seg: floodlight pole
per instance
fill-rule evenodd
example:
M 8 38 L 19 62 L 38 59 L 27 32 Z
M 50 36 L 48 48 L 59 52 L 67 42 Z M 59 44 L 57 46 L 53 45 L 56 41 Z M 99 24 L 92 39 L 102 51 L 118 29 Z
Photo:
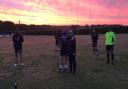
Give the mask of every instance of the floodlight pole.
M 77 36 L 78 34 L 78 0 L 77 1 L 77 27 L 76 25 L 77 32 Z
M 91 33 L 92 28 L 91 25 L 92 27 L 91 21 L 92 23 L 91 18 L 92 20 L 92 15 L 91 10 L 92 12 L 91 7 L 92 7 L 91 4 L 92 4 L 91 0 L 90 1 L 90 27 L 89 25 L 90 31 L 90 35 Z

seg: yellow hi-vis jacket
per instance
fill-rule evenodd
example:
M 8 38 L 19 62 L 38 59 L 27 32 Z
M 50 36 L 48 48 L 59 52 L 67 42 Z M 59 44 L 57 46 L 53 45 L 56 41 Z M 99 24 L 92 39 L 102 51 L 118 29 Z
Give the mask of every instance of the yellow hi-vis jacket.
M 105 36 L 106 40 L 106 45 L 114 45 L 114 44 L 116 40 L 116 36 L 114 32 L 110 31 L 108 33 L 107 31 Z

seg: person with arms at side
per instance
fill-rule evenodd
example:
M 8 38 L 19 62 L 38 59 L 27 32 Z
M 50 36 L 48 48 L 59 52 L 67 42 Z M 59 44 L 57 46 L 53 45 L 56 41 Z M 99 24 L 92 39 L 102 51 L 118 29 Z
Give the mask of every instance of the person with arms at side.
M 59 72 L 65 71 L 66 73 L 68 69 L 68 35 L 66 31 L 63 31 L 61 36 L 60 43 L 60 54 L 61 58 L 60 63 L 60 67 Z
M 59 47 L 58 36 L 57 32 L 56 31 L 54 38 L 55 36 L 55 50 L 56 52 Z
M 23 65 L 24 65 L 22 59 L 22 45 L 24 41 L 23 36 L 18 32 L 16 32 L 13 36 L 12 38 L 13 42 L 13 44 L 15 52 L 15 62 L 14 66 L 16 67 L 18 64 L 17 65 L 18 61 L 18 55 L 19 53 L 20 60 L 20 64 Z
M 60 40 L 61 34 L 58 30 L 55 34 L 55 51 L 59 51 L 60 49 Z
M 92 30 L 91 37 L 92 41 L 92 45 L 94 54 L 96 54 L 98 57 L 98 50 L 97 46 L 98 38 L 98 33 L 94 30 Z
M 75 37 L 73 33 L 74 32 L 70 30 L 68 33 L 68 49 L 69 63 L 69 72 L 76 73 L 76 59 L 75 61 L 76 57 L 76 41 Z
M 105 38 L 106 40 L 106 47 L 107 55 L 107 59 L 106 63 L 108 64 L 110 61 L 110 56 L 112 60 L 112 62 L 110 63 L 114 64 L 114 47 L 116 39 L 116 36 L 114 32 L 110 29 L 106 32 Z

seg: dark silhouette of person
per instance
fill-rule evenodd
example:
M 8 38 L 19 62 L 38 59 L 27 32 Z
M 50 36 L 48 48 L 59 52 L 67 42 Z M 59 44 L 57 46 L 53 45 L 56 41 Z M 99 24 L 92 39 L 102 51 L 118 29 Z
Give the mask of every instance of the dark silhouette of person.
M 60 43 L 60 57 L 61 55 L 60 64 L 60 68 L 59 72 L 65 71 L 65 73 L 68 69 L 68 35 L 67 31 L 63 31 L 61 36 Z
M 18 59 L 18 53 L 20 57 L 20 61 L 21 65 L 24 65 L 22 59 L 22 45 L 24 41 L 23 36 L 18 32 L 16 32 L 13 36 L 13 38 L 12 36 L 13 44 L 15 52 L 15 64 L 14 65 L 16 68 Z
M 55 52 L 58 48 L 59 51 L 60 47 L 60 44 L 61 32 L 60 33 L 59 31 L 55 33 L 55 43 L 56 47 L 55 45 Z
M 70 30 L 68 33 L 68 49 L 69 63 L 69 72 L 71 72 L 75 73 L 76 71 L 76 59 L 75 61 L 76 57 L 76 41 L 75 37 L 73 33 L 74 32 Z
M 91 34 L 92 43 L 93 51 L 96 55 L 98 55 L 98 51 L 97 44 L 98 40 L 99 36 L 98 38 L 98 34 L 94 29 Z

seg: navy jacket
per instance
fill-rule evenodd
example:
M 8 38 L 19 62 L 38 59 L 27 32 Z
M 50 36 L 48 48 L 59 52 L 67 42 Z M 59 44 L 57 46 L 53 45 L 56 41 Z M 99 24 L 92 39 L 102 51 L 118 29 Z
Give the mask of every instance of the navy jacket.
M 23 36 L 19 34 L 14 34 L 12 38 L 13 40 L 14 46 L 21 45 L 22 45 L 22 44 L 24 41 Z
M 98 38 L 98 34 L 96 32 L 91 34 L 91 38 L 93 42 L 97 42 Z
M 66 35 L 62 35 L 61 38 L 60 42 L 61 44 L 60 51 L 63 52 L 68 52 L 68 37 Z

